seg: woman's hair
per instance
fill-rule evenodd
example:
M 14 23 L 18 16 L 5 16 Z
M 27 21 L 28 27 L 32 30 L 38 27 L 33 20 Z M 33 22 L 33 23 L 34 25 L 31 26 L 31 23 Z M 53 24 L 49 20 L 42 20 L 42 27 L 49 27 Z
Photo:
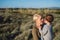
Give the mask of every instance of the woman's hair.
M 33 17 L 33 21 L 35 21 L 38 17 L 39 15 L 38 14 L 34 14 Z
M 34 14 L 33 17 L 33 21 L 34 21 L 40 16 L 44 17 L 43 16 L 42 14 Z
M 51 14 L 47 14 L 45 18 L 46 18 L 47 21 L 52 22 L 53 22 L 54 18 L 55 17 Z

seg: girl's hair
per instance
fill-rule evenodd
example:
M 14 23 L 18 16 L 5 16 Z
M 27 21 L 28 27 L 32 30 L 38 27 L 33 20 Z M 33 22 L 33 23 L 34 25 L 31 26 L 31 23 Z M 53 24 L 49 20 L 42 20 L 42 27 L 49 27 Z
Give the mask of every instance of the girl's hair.
M 53 15 L 49 14 L 47 14 L 45 18 L 46 18 L 47 21 L 52 22 L 53 22 L 54 19 Z

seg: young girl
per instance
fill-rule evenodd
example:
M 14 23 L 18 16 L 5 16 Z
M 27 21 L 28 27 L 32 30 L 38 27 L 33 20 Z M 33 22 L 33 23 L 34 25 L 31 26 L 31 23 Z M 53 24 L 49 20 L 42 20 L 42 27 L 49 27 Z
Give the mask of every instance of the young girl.
M 41 33 L 41 40 L 53 40 L 53 30 L 52 30 L 52 23 L 54 19 L 53 15 L 49 14 L 46 15 L 45 19 L 44 19 L 44 25 L 43 25 L 43 29 L 42 26 L 39 27 L 39 31 Z M 42 29 L 41 29 L 42 28 Z

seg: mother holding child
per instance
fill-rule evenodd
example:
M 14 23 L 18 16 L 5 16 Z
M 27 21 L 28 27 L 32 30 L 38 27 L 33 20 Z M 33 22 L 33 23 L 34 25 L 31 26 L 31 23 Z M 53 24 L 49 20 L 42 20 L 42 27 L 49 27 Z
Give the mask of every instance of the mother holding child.
M 35 27 L 33 27 L 32 32 L 33 40 L 53 40 L 53 32 L 52 27 L 52 23 L 54 19 L 53 15 L 49 14 L 47 14 L 43 19 L 43 16 L 38 14 L 34 14 L 33 16 L 33 20 L 35 24 Z M 38 35 L 39 32 L 40 35 Z

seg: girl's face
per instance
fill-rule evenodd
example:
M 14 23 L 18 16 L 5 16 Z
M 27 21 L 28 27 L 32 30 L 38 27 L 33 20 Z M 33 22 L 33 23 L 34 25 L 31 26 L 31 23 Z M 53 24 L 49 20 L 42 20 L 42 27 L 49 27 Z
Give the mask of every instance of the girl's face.
M 45 19 L 47 18 L 44 18 L 44 23 L 48 23 L 49 22 Z

